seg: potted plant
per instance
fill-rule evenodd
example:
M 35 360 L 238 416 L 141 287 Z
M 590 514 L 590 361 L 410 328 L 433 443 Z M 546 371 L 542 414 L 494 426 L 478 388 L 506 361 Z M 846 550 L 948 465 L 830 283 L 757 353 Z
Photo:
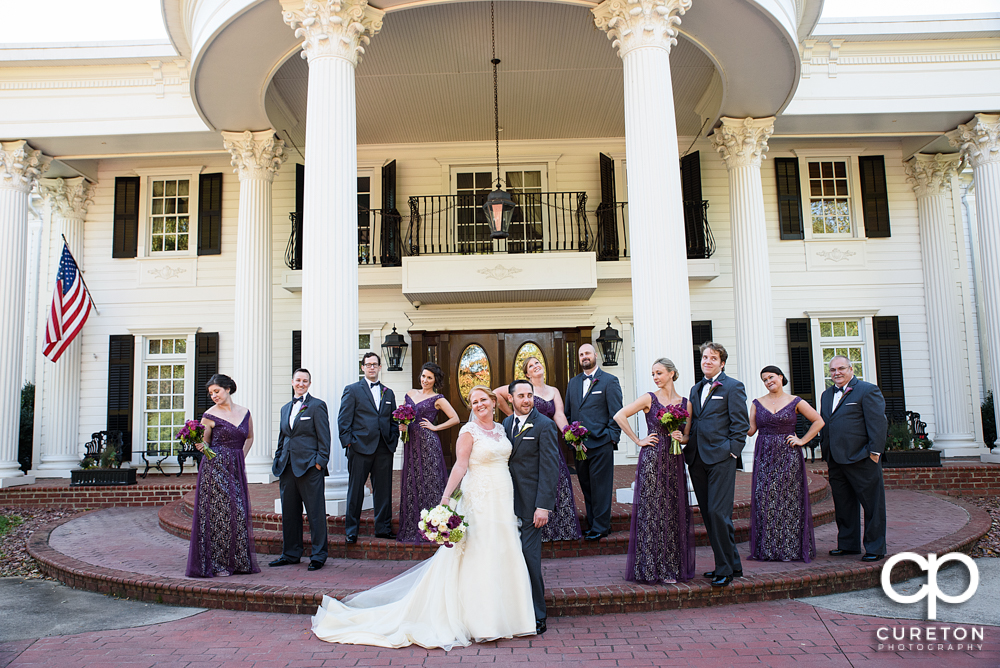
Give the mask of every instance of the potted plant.
M 80 464 L 80 468 L 71 471 L 71 486 L 115 486 L 136 484 L 136 468 L 121 468 L 122 437 L 120 432 L 111 432 L 103 431 L 92 434 L 92 440 L 86 444 L 86 453 Z
M 887 433 L 885 449 L 881 458 L 882 468 L 941 467 L 940 451 L 930 449 L 933 441 L 924 433 L 922 428 L 915 433 L 912 423 L 916 421 L 922 426 L 918 414 L 913 413 L 911 420 L 890 422 Z

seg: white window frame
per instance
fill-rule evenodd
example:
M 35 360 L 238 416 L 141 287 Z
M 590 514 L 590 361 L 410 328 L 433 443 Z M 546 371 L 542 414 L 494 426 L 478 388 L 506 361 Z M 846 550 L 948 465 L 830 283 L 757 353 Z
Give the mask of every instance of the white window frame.
M 202 165 L 194 166 L 165 167 L 133 170 L 140 178 L 139 221 L 137 258 L 157 259 L 197 257 L 200 176 L 206 167 Z M 189 233 L 188 249 L 183 251 L 151 251 L 151 222 L 152 182 L 159 180 L 169 180 L 172 179 L 189 180 Z
M 851 148 L 849 149 L 796 149 L 792 151 L 799 163 L 800 186 L 804 236 L 804 240 L 831 241 L 849 239 L 866 239 L 861 198 L 860 174 L 858 157 L 863 153 L 863 149 Z M 814 233 L 812 227 L 810 179 L 808 171 L 810 162 L 846 162 L 848 186 L 848 206 L 852 231 L 845 233 Z
M 808 311 L 804 314 L 810 319 L 813 347 L 814 375 L 814 386 L 815 396 L 819 397 L 826 388 L 825 379 L 827 374 L 826 363 L 823 359 L 824 342 L 820 332 L 820 323 L 827 321 L 839 321 L 856 320 L 860 323 L 858 341 L 862 349 L 862 362 L 864 369 L 865 381 L 877 385 L 877 371 L 875 363 L 875 336 L 873 324 L 873 318 L 880 310 L 875 310 L 836 310 Z

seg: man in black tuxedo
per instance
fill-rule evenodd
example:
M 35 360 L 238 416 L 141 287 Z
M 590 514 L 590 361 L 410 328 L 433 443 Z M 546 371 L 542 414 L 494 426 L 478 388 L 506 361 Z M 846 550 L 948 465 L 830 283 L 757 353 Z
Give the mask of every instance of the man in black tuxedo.
M 341 445 L 346 449 L 349 477 L 345 530 L 347 543 L 356 543 L 366 480 L 371 476 L 375 516 L 375 536 L 381 538 L 394 539 L 395 535 L 392 531 L 391 500 L 393 458 L 399 434 L 398 426 L 393 421 L 392 414 L 397 407 L 393 391 L 379 382 L 380 358 L 375 352 L 367 352 L 362 359 L 365 379 L 345 387 L 339 410 L 338 427 Z
M 508 388 L 514 413 L 503 421 L 504 429 L 513 447 L 508 461 L 514 490 L 514 509 L 519 522 L 522 551 L 529 572 L 536 623 L 536 634 L 544 633 L 546 629 L 546 609 L 541 568 L 542 528 L 547 524 L 549 513 L 554 509 L 559 471 L 558 429 L 555 423 L 534 408 L 533 388 L 530 382 L 524 379 L 512 381 Z
M 864 509 L 863 562 L 876 562 L 886 555 L 886 511 L 882 469 L 879 460 L 885 446 L 887 427 L 884 398 L 878 387 L 855 378 L 852 364 L 846 357 L 836 356 L 830 362 L 830 371 L 834 385 L 824 391 L 821 398 L 821 416 L 826 423 L 820 434 L 823 459 L 828 462 L 830 485 L 835 507 L 835 517 L 838 529 L 838 548 L 829 552 L 833 556 L 861 554 L 861 532 L 859 506 Z
M 565 414 L 569 422 L 578 421 L 590 431 L 586 442 L 587 458 L 576 463 L 577 474 L 585 499 L 586 517 L 589 529 L 584 538 L 589 541 L 596 541 L 608 535 L 610 530 L 614 466 L 614 452 L 620 439 L 621 429 L 612 417 L 622 408 L 622 391 L 618 378 L 598 368 L 595 348 L 590 343 L 580 346 L 578 356 L 582 372 L 569 381 L 564 398 Z
M 689 399 L 691 406 L 691 428 L 688 441 L 683 451 L 693 486 L 715 559 L 715 569 L 704 574 L 712 579 L 711 586 L 726 587 L 734 577 L 742 577 L 742 565 L 735 541 L 735 534 L 732 520 L 737 465 L 746 441 L 749 423 L 745 388 L 741 382 L 726 375 L 723 370 L 729 354 L 722 345 L 714 342 L 707 342 L 699 346 L 702 354 L 701 365 L 704 378 L 692 388 Z
M 279 489 L 282 507 L 283 550 L 281 556 L 268 564 L 272 567 L 298 563 L 304 551 L 302 514 L 304 505 L 310 526 L 312 554 L 308 570 L 313 571 L 322 568 L 327 558 L 328 548 L 324 479 L 328 474 L 331 437 L 328 410 L 325 402 L 309 395 L 308 390 L 311 384 L 311 373 L 301 368 L 294 371 L 292 383 L 294 400 L 282 407 L 278 442 L 272 467 L 272 474 L 279 478 Z

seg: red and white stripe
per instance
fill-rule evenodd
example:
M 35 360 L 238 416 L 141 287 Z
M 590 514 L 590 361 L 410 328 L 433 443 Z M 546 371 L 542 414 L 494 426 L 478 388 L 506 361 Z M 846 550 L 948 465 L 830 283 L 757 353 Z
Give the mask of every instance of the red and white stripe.
M 75 280 L 67 293 L 63 293 L 63 282 L 61 278 L 57 279 L 47 323 L 43 354 L 53 362 L 56 362 L 82 329 L 91 311 L 91 300 L 77 269 Z

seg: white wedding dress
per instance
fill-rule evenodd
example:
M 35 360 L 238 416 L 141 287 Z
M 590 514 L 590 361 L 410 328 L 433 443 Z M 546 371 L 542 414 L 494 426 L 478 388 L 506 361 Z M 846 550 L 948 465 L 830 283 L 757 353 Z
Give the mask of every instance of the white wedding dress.
M 441 546 L 433 556 L 396 577 L 369 590 L 349 596 L 342 601 L 326 596 L 313 620 L 313 632 L 323 641 L 397 648 L 413 644 L 448 650 L 456 646 L 536 633 L 529 576 L 521 551 L 517 522 L 513 507 L 513 487 L 508 466 L 512 446 L 499 423 L 489 432 L 470 422 L 459 433 L 471 433 L 474 442 L 457 509 L 470 525 L 465 539 L 453 548 Z

